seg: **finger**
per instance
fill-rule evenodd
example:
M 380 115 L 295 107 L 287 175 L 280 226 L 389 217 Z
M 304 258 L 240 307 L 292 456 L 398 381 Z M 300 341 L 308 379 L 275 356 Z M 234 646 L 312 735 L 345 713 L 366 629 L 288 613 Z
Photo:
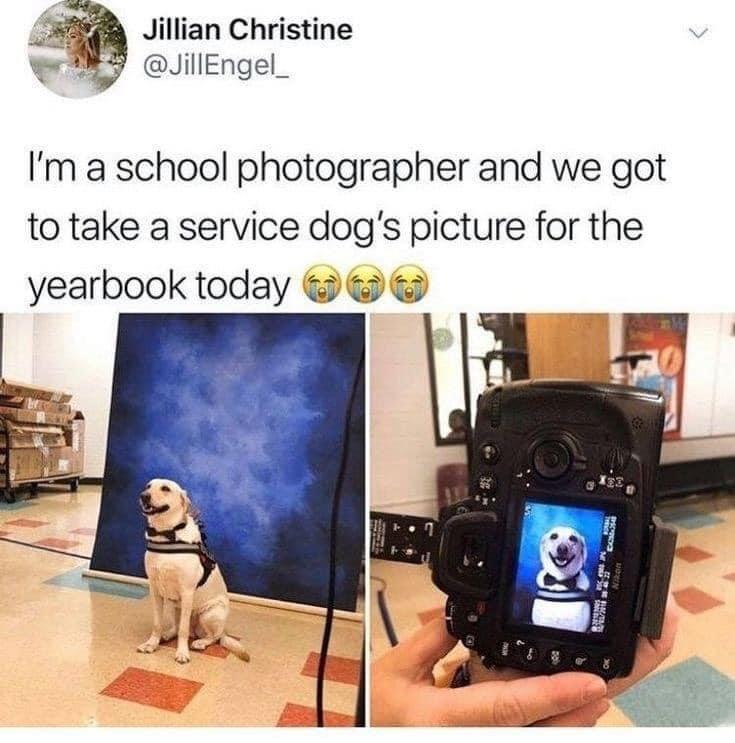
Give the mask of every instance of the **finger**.
M 562 727 L 593 727 L 597 722 L 608 710 L 610 706 L 610 702 L 606 699 L 602 699 L 591 703 L 572 711 L 541 720 L 537 725 L 545 727 L 549 726 Z
M 433 666 L 442 658 L 457 644 L 457 640 L 448 633 L 444 619 L 438 618 L 429 622 L 394 648 L 390 654 L 393 667 L 396 671 L 406 674 L 417 680 L 430 680 Z
M 592 674 L 570 672 L 549 676 L 536 676 L 507 681 L 490 681 L 451 691 L 454 697 L 450 714 L 456 721 L 450 724 L 520 726 L 529 725 L 540 720 L 571 711 L 604 697 L 608 688 L 602 679 Z
M 656 669 L 672 652 L 677 631 L 679 614 L 672 600 L 668 601 L 661 637 L 657 639 L 638 637 L 635 661 L 631 673 L 627 676 L 611 680 L 609 684 L 609 696 L 614 697 L 625 691 Z
M 499 667 L 494 666 L 488 669 L 478 658 L 470 660 L 470 676 L 473 683 L 481 683 L 487 681 L 509 681 L 527 677 L 531 674 L 525 671 L 508 667 Z

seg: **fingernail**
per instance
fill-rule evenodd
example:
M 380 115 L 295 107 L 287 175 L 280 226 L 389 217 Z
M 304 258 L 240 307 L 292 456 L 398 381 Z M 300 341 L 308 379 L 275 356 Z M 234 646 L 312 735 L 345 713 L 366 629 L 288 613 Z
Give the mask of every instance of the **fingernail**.
M 604 696 L 607 690 L 606 682 L 599 677 L 594 677 L 586 686 L 583 693 L 583 701 L 586 703 Z

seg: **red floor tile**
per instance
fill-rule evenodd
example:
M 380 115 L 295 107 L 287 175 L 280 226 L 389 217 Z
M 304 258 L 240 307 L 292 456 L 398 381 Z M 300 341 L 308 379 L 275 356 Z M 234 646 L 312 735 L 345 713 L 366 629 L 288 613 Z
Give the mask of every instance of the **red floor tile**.
M 691 563 L 697 562 L 714 557 L 713 554 L 693 546 L 684 546 L 677 549 L 675 553 L 677 557 Z
M 33 544 L 38 546 L 49 547 L 57 549 L 70 549 L 80 544 L 79 542 L 50 537 L 34 542 Z
M 96 529 L 85 527 L 81 527 L 70 531 L 69 533 L 74 534 L 89 536 L 96 536 Z
M 211 645 L 203 651 L 191 650 L 195 653 L 212 657 L 225 658 L 231 653 L 218 642 Z M 177 638 L 172 638 L 174 639 L 165 642 L 161 642 L 161 646 L 175 648 L 177 644 Z M 231 636 L 235 639 L 240 639 L 239 637 Z
M 731 581 L 735 581 L 735 572 L 724 575 L 723 578 L 724 578 Z
M 181 713 L 203 685 L 201 683 L 133 667 L 129 667 L 99 694 L 107 696 L 150 706 L 168 711 Z
M 325 675 L 326 680 L 356 685 L 359 683 L 360 667 L 360 663 L 358 660 L 330 655 L 328 655 L 327 659 Z M 301 672 L 302 676 L 317 677 L 320 654 L 312 651 L 307 658 L 306 662 Z
M 278 721 L 277 726 L 282 727 L 315 727 L 317 722 L 316 717 L 316 709 L 298 704 L 287 703 L 284 708 Z M 325 710 L 324 719 L 326 727 L 347 727 L 354 726 L 355 720 L 353 716 L 351 716 Z
M 19 526 L 31 528 L 36 528 L 41 526 L 48 525 L 48 522 L 37 520 L 20 518 L 18 519 L 12 520 L 4 522 L 6 525 Z
M 723 604 L 724 602 L 694 587 L 691 586 L 686 588 L 673 592 L 676 601 L 680 607 L 693 614 L 698 614 Z
M 418 617 L 421 624 L 424 625 L 428 623 L 437 618 L 443 618 L 445 615 L 445 607 L 437 608 L 418 613 Z

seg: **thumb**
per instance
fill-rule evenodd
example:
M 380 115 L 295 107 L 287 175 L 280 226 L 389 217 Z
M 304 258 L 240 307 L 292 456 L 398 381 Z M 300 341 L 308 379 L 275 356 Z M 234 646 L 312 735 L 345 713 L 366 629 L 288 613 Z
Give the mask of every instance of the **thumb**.
M 604 697 L 607 690 L 605 682 L 600 678 L 592 674 L 570 672 L 547 676 L 536 676 L 507 681 L 489 681 L 452 691 L 455 696 L 452 715 L 456 717 L 456 724 L 477 725 L 525 726 L 541 720 L 569 712 Z
M 400 642 L 386 657 L 390 657 L 394 670 L 417 680 L 431 680 L 433 666 L 455 647 L 458 641 L 447 632 L 444 618 L 437 618 L 428 623 L 405 640 Z

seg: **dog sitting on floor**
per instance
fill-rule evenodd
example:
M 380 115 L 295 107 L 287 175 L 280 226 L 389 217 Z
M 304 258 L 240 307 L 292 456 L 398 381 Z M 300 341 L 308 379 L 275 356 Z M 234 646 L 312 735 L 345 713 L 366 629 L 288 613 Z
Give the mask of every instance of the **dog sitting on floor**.
M 580 632 L 588 632 L 591 621 L 591 606 L 589 594 L 590 582 L 584 571 L 587 554 L 586 542 L 582 534 L 568 526 L 556 526 L 544 534 L 540 541 L 539 551 L 542 567 L 536 578 L 537 591 L 532 608 L 532 622 L 536 625 Z
M 140 495 L 141 510 L 147 519 L 145 569 L 149 580 L 153 617 L 151 636 L 136 649 L 143 653 L 154 653 L 161 642 L 177 637 L 176 662 L 189 663 L 189 637 L 194 637 L 190 648 L 201 651 L 217 642 L 244 661 L 249 661 L 249 655 L 240 642 L 226 634 L 225 627 L 229 611 L 229 599 L 226 586 L 219 567 L 207 549 L 199 525 L 193 516 L 191 502 L 186 492 L 176 482 L 165 479 L 155 479 L 150 481 Z

